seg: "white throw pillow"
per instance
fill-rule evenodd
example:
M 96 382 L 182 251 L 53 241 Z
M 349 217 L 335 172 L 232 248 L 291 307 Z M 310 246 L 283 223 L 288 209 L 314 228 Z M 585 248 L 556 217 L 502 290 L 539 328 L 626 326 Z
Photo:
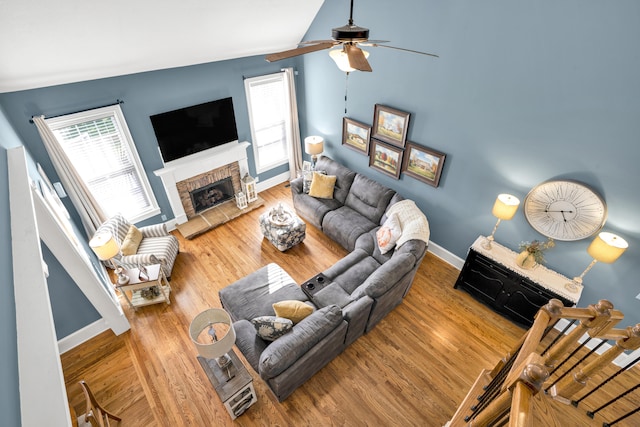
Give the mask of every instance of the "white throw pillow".
M 376 233 L 376 240 L 381 253 L 384 254 L 390 251 L 395 245 L 402 233 L 402 230 L 398 218 L 396 214 L 392 214 L 378 230 Z

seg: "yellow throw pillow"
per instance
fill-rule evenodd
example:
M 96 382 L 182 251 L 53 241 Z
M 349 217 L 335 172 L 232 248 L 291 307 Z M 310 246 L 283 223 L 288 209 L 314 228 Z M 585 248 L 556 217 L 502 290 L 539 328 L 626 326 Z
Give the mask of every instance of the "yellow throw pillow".
M 336 180 L 336 176 L 330 175 L 324 175 L 314 171 L 309 193 L 309 195 L 316 198 L 333 199 L 333 194 Z
M 122 255 L 133 255 L 137 253 L 137 250 L 141 242 L 143 236 L 139 229 L 138 229 L 133 225 L 131 225 L 123 242 L 121 248 Z
M 314 311 L 313 307 L 301 301 L 295 300 L 286 300 L 275 303 L 272 305 L 275 312 L 276 316 L 290 319 L 294 324 L 298 323 Z

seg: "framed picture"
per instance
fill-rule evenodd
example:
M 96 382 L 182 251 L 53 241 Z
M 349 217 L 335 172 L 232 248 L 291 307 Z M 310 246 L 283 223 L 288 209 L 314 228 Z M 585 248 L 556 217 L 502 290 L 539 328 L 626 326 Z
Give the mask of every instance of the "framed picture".
M 371 127 L 351 119 L 344 117 L 343 120 L 343 129 L 342 144 L 365 155 L 368 155 L 369 151 Z
M 445 154 L 432 149 L 421 146 L 411 142 L 408 142 L 402 169 L 403 173 L 416 179 L 432 186 L 437 187 L 441 176 L 445 159 Z
M 303 172 L 307 172 L 311 171 L 312 167 L 311 162 L 307 161 L 303 161 L 303 166 L 302 168 Z
M 405 147 L 409 122 L 410 113 L 403 112 L 380 104 L 375 104 L 373 126 L 371 137 L 388 143 L 401 148 Z
M 396 179 L 399 179 L 402 164 L 403 150 L 372 138 L 371 143 L 369 166 Z

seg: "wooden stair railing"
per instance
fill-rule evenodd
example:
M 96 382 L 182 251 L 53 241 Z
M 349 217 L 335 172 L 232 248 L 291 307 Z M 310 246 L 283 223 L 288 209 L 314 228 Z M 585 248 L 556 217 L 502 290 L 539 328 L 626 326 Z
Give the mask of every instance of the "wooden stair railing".
M 640 324 L 624 329 L 613 329 L 615 325 L 623 319 L 623 315 L 606 299 L 585 308 L 565 308 L 559 300 L 553 299 L 538 311 L 532 326 L 523 336 L 513 349 L 490 370 L 482 371 L 446 427 L 456 427 L 461 426 L 478 427 L 494 425 L 507 425 L 511 427 L 529 427 L 533 425 L 532 400 L 554 372 L 583 347 L 577 344 L 586 333 L 590 339 L 615 340 L 615 345 L 598 357 L 581 368 L 576 367 L 591 356 L 595 349 L 581 359 L 544 390 L 555 399 L 568 404 L 573 396 L 586 385 L 591 376 L 606 366 L 626 350 L 634 350 L 640 347 Z M 568 334 L 559 336 L 543 351 L 538 350 L 542 341 L 559 319 L 570 319 L 578 325 Z

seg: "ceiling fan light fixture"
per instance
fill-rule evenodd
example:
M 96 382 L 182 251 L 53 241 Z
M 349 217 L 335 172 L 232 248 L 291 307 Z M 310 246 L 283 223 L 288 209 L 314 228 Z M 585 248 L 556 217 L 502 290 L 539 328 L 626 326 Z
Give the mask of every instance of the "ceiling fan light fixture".
M 334 49 L 329 51 L 329 55 L 334 61 L 340 70 L 344 72 L 348 73 L 352 72 L 356 70 L 355 68 L 351 67 L 347 53 L 345 52 L 343 48 L 338 49 Z M 364 53 L 365 58 L 369 58 L 369 52 L 362 49 L 363 55 Z

